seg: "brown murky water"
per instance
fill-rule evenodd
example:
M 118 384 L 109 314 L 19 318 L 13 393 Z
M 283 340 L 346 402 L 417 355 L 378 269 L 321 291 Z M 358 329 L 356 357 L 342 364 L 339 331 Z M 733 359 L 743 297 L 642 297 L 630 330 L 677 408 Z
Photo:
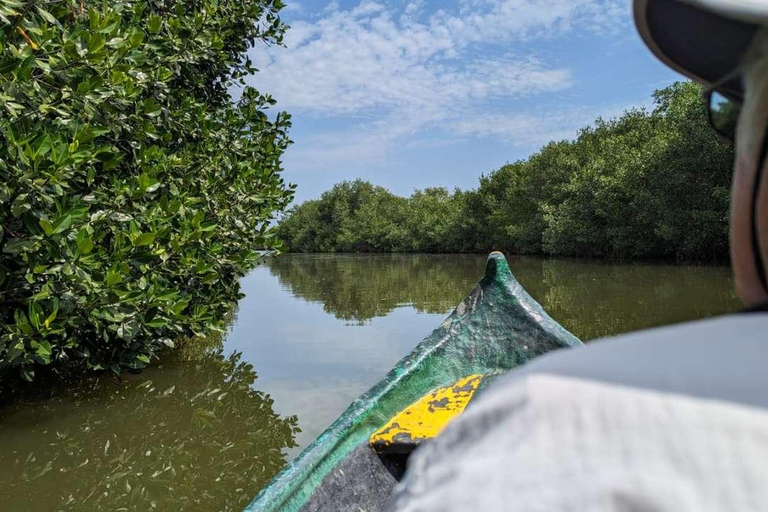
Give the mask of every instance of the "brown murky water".
M 292 255 L 269 261 L 242 280 L 246 297 L 225 340 L 190 348 L 181 356 L 118 382 L 108 377 L 90 379 L 75 389 L 51 391 L 51 397 L 19 401 L 0 410 L 0 511 L 104 510 L 241 510 L 269 479 L 344 410 L 348 403 L 377 381 L 464 297 L 483 273 L 485 257 L 469 255 Z M 552 316 L 583 340 L 730 312 L 738 309 L 728 268 L 713 267 L 624 264 L 514 257 L 509 260 L 515 276 Z

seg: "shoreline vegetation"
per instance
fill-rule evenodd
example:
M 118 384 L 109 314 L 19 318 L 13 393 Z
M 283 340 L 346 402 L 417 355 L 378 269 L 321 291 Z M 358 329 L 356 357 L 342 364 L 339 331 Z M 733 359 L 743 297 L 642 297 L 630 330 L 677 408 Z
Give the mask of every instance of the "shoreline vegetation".
M 244 78 L 256 72 L 247 52 L 256 44 L 281 45 L 286 28 L 281 19 L 282 0 L 234 0 L 83 2 L 76 0 L 33 2 L 10 0 L 0 5 L 0 194 L 0 384 L 22 378 L 25 384 L 49 374 L 59 379 L 69 373 L 141 371 L 162 352 L 179 346 L 183 340 L 221 331 L 241 296 L 239 279 L 261 261 L 257 247 L 280 250 L 271 221 L 293 200 L 293 186 L 283 181 L 281 156 L 289 144 L 290 115 L 272 111 L 275 99 L 246 85 Z M 237 86 L 240 98 L 231 96 Z
M 516 161 L 481 177 L 477 190 L 430 188 L 415 191 L 409 198 L 398 196 L 379 186 L 360 180 L 341 182 L 319 197 L 292 208 L 278 223 L 278 235 L 291 253 L 473 253 L 500 250 L 508 253 L 624 260 L 653 260 L 708 263 L 728 262 L 728 202 L 733 152 L 731 145 L 721 139 L 709 128 L 701 87 L 690 82 L 678 82 L 653 93 L 653 109 L 630 109 L 616 119 L 597 119 L 594 124 L 581 130 L 575 139 L 550 143 L 526 160 Z

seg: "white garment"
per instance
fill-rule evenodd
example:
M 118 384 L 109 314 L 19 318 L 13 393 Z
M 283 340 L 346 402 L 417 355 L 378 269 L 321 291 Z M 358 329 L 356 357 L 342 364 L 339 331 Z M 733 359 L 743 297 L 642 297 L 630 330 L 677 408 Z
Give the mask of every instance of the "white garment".
M 727 317 L 628 335 L 548 355 L 508 375 L 482 395 L 434 441 L 420 448 L 412 457 L 405 478 L 396 489 L 390 509 L 403 512 L 498 511 L 640 511 L 768 511 L 768 375 L 768 314 Z

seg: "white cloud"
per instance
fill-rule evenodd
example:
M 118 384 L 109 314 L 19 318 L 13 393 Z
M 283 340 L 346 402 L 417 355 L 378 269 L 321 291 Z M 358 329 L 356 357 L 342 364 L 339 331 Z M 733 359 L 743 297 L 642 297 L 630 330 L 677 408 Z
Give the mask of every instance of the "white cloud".
M 462 16 L 454 16 L 440 9 L 422 24 L 413 17 L 424 5 L 418 1 L 409 3 L 398 18 L 396 12 L 377 2 L 365 1 L 350 10 L 339 10 L 338 5 L 330 5 L 324 16 L 312 22 L 300 21 L 294 23 L 285 40 L 287 48 L 256 48 L 254 58 L 263 71 L 253 79 L 256 85 L 266 90 L 279 91 L 278 98 L 286 108 L 312 112 L 333 113 L 359 112 L 375 107 L 419 106 L 427 102 L 433 104 L 474 99 L 485 90 L 485 97 L 518 96 L 522 93 L 562 87 L 565 83 L 567 70 L 551 70 L 529 59 L 504 58 L 475 60 L 470 49 L 480 43 L 502 43 L 532 36 L 534 32 L 549 33 L 565 26 L 586 0 L 507 0 L 492 8 Z M 486 87 L 480 82 L 494 82 L 493 87 Z M 510 82 L 504 82 L 510 75 L 515 79 Z
M 326 6 L 323 11 L 323 12 L 327 13 L 338 10 L 340 6 L 339 2 L 336 0 L 331 0 Z
M 526 112 L 467 109 L 461 114 L 444 115 L 443 122 L 437 121 L 431 124 L 440 127 L 447 132 L 422 138 L 417 137 L 425 128 L 423 121 L 416 116 L 393 114 L 346 129 L 318 133 L 292 147 L 288 155 L 288 161 L 307 171 L 320 171 L 335 167 L 358 169 L 374 162 L 385 162 L 392 148 L 405 149 L 446 146 L 475 138 L 481 139 L 489 137 L 503 141 L 511 146 L 533 150 L 553 141 L 575 138 L 581 128 L 593 124 L 598 117 L 609 119 L 620 115 L 628 109 L 641 103 L 634 102 L 626 104 L 597 107 L 572 105 L 544 106 Z
M 476 137 L 495 137 L 517 146 L 530 147 L 542 146 L 548 142 L 575 138 L 581 128 L 591 125 L 599 117 L 606 119 L 617 117 L 637 103 L 630 105 L 611 105 L 598 108 L 585 106 L 567 106 L 543 108 L 534 112 L 518 113 L 514 112 L 500 113 L 483 113 L 473 116 L 469 116 L 455 123 L 453 128 L 458 134 Z
M 294 0 L 290 0 L 286 5 L 283 10 L 284 12 L 303 13 L 304 9 L 303 5 L 299 2 Z
M 251 81 L 258 89 L 274 93 L 280 107 L 292 112 L 325 119 L 357 115 L 361 120 L 350 128 L 320 134 L 293 147 L 294 159 L 315 163 L 384 158 L 388 150 L 416 137 L 421 131 L 437 128 L 459 136 L 489 136 L 520 144 L 572 131 L 557 116 L 560 112 L 514 112 L 509 116 L 497 114 L 494 109 L 533 95 L 561 91 L 573 84 L 570 68 L 552 65 L 539 58 L 521 54 L 520 46 L 539 38 L 551 39 L 578 26 L 593 31 L 615 30 L 618 18 L 625 12 L 614 7 L 621 0 L 462 0 L 457 11 L 438 10 L 426 16 L 424 0 L 410 0 L 397 9 L 376 1 L 364 0 L 352 8 L 342 9 L 337 2 L 330 2 L 316 19 L 294 22 L 285 39 L 286 48 L 255 48 L 252 57 L 261 71 Z M 482 120 L 494 121 L 494 127 L 486 126 Z

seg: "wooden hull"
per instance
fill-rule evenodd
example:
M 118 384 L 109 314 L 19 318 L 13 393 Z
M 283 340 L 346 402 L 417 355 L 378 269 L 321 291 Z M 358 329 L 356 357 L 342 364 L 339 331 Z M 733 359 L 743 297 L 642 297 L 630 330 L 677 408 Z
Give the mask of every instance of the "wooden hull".
M 265 512 L 272 511 L 379 510 L 387 500 L 403 462 L 395 459 L 384 461 L 373 452 L 368 444 L 369 438 L 392 418 L 432 390 L 452 384 L 469 375 L 495 376 L 516 367 L 537 356 L 555 349 L 580 345 L 580 341 L 551 318 L 516 281 L 502 253 L 492 253 L 488 259 L 485 276 L 445 321 L 392 369 L 385 378 L 358 399 L 310 446 L 262 490 L 246 510 Z

